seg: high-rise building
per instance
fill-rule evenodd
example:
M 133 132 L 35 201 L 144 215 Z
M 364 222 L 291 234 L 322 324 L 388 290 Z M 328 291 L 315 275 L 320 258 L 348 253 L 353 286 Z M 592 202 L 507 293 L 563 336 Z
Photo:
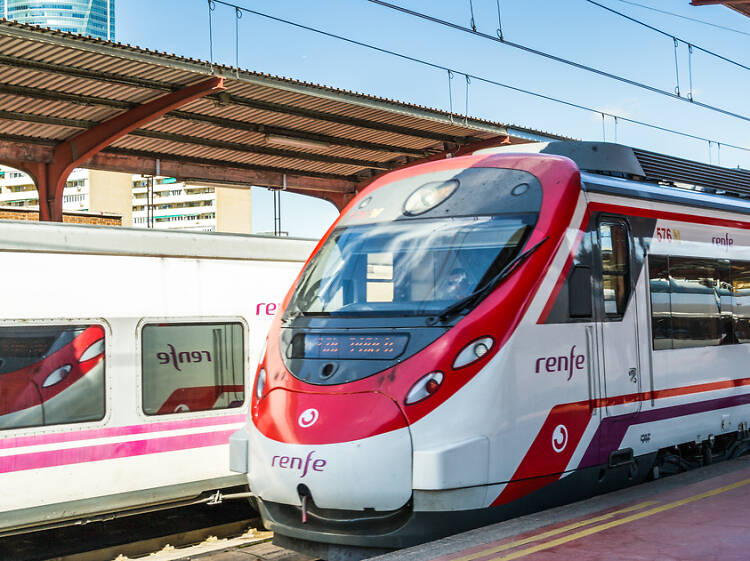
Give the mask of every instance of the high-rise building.
M 77 33 L 111 41 L 115 41 L 115 0 L 0 0 L 1 11 L 0 16 L 23 23 L 47 27 L 63 31 Z

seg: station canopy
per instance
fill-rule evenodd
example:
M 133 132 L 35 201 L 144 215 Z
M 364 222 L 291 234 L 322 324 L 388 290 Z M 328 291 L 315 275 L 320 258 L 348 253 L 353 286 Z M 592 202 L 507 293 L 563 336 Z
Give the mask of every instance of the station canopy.
M 20 162 L 47 166 L 49 188 L 45 192 L 54 216 L 54 181 L 63 186 L 70 166 L 166 176 L 214 185 L 285 187 L 290 191 L 326 198 L 340 208 L 360 189 L 379 174 L 415 162 L 463 152 L 494 144 L 549 140 L 558 136 L 395 101 L 167 54 L 0 19 L 0 163 L 16 166 Z M 129 116 L 171 96 L 179 100 L 145 111 L 138 119 Z M 86 132 L 104 130 L 86 150 L 81 147 Z M 196 95 L 192 89 L 210 82 L 212 86 Z M 56 164 L 57 176 L 50 176 Z

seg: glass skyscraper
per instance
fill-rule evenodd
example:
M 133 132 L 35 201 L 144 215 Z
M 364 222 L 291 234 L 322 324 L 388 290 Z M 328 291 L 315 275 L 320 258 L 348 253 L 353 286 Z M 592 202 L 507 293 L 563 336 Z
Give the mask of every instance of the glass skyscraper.
M 115 0 L 0 0 L 1 11 L 0 16 L 23 23 L 42 26 L 68 32 L 72 32 L 107 40 L 115 41 L 115 12 L 114 8 Z

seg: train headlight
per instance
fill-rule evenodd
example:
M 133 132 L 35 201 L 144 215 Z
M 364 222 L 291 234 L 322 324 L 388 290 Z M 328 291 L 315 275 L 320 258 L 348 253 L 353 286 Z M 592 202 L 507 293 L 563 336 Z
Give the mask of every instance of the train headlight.
M 423 185 L 417 189 L 409 196 L 404 204 L 403 213 L 408 216 L 414 216 L 422 214 L 434 208 L 451 196 L 459 186 L 459 180 L 452 179 L 447 181 L 430 182 Z
M 41 386 L 45 388 L 56 384 L 62 381 L 68 374 L 71 371 L 72 367 L 71 365 L 65 365 L 58 368 L 48 375 Z
M 490 337 L 483 337 L 468 344 L 456 357 L 453 364 L 453 368 L 456 369 L 466 366 L 478 360 L 487 354 L 494 344 L 494 340 Z
M 436 392 L 442 383 L 444 376 L 442 372 L 437 371 L 429 374 L 417 381 L 408 393 L 405 402 L 406 405 L 410 405 L 423 400 Z
M 263 396 L 263 394 L 265 388 L 266 378 L 266 372 L 264 368 L 261 368 L 258 372 L 256 383 L 255 393 L 258 400 Z

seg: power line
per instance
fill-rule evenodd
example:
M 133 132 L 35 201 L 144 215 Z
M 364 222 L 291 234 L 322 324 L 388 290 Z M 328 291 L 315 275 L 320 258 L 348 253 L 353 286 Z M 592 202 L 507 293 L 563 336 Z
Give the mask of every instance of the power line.
M 715 57 L 745 70 L 750 70 L 750 67 L 746 65 L 710 50 L 699 46 L 676 35 L 665 31 L 607 6 L 594 0 L 583 0 L 628 20 L 651 30 L 657 33 L 692 47 L 704 53 Z
M 517 43 L 506 40 L 433 16 L 381 0 L 366 0 L 372 3 L 425 20 L 445 26 L 532 54 L 582 70 L 592 73 L 677 100 L 690 103 L 705 109 L 750 122 L 750 117 L 716 106 L 695 100 L 691 90 L 689 96 L 684 97 L 679 94 L 679 87 L 676 88 L 676 93 L 665 90 L 593 67 L 554 55 Z M 653 29 L 670 37 L 675 41 L 681 41 L 688 45 L 690 49 L 695 48 L 722 58 L 722 57 L 657 29 Z M 750 68 L 734 61 L 735 64 L 749 70 Z M 585 0 L 602 7 L 609 9 L 591 0 Z
M 698 23 L 720 29 L 748 36 L 750 36 L 750 32 L 747 32 L 726 26 L 716 24 L 703 20 L 682 15 L 677 13 L 664 10 L 629 0 L 616 0 L 619 2 L 627 4 L 671 16 Z
M 750 148 L 735 145 L 660 126 L 615 114 L 610 112 L 596 109 L 573 102 L 564 100 L 529 90 L 507 84 L 491 79 L 435 63 L 422 59 L 349 38 L 296 22 L 244 7 L 222 0 L 207 0 L 211 3 L 220 4 L 277 22 L 369 49 L 445 72 L 451 77 L 454 73 L 461 74 L 470 80 L 474 80 L 507 89 L 595 114 L 609 117 L 618 120 L 689 138 L 749 152 Z M 737 117 L 750 121 L 750 117 L 739 116 Z

